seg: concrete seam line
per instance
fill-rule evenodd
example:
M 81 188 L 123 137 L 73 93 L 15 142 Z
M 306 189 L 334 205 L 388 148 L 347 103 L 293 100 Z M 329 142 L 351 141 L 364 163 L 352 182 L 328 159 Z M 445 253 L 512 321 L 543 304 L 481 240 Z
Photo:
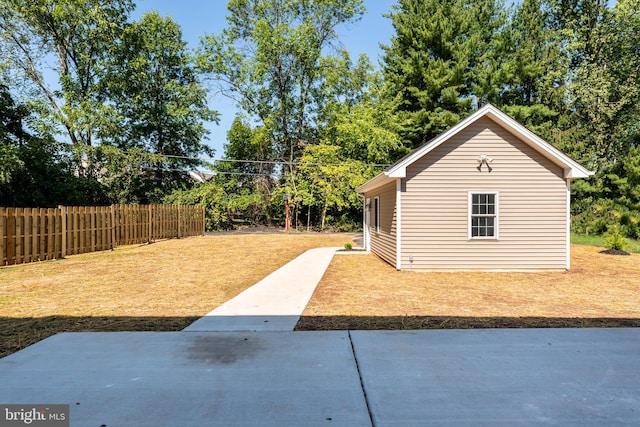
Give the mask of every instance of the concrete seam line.
M 367 410 L 370 420 L 372 426 L 375 427 L 375 423 L 373 417 L 367 394 L 363 380 L 362 375 L 359 364 L 351 334 L 350 330 L 347 331 L 351 347 L 351 349 L 358 375 L 365 402 Z

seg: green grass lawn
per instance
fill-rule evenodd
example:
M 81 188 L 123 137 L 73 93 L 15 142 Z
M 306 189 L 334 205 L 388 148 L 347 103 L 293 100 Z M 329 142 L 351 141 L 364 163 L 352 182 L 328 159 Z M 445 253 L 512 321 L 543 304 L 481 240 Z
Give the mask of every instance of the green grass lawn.
M 600 235 L 580 235 L 573 233 L 571 235 L 571 242 L 575 244 L 588 245 L 603 247 L 605 246 L 604 242 L 605 240 L 604 236 Z M 627 252 L 640 253 L 640 241 L 632 239 L 627 239 L 627 246 L 625 249 Z

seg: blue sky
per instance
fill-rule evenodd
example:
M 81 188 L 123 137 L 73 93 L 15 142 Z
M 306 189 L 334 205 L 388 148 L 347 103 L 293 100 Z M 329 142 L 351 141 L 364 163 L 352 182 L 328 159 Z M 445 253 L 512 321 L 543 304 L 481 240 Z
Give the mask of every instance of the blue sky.
M 163 16 L 171 16 L 174 21 L 181 25 L 183 33 L 183 39 L 189 43 L 189 47 L 194 49 L 198 46 L 200 37 L 206 34 L 219 34 L 226 25 L 226 1 L 218 0 L 137 0 L 137 9 L 132 18 L 136 19 L 145 12 L 155 10 Z M 388 44 L 394 30 L 389 19 L 382 17 L 382 14 L 388 12 L 396 0 L 365 0 L 366 12 L 360 21 L 339 28 L 339 37 L 342 44 L 350 53 L 354 60 L 360 52 L 367 54 L 375 65 L 377 63 L 382 51 L 379 47 L 379 43 Z M 231 125 L 237 111 L 233 103 L 220 95 L 211 95 L 210 106 L 221 113 L 221 118 L 219 126 L 213 123 L 206 125 L 210 132 L 208 144 L 216 150 L 215 158 L 220 158 L 223 154 L 223 147 L 226 140 L 226 134 Z

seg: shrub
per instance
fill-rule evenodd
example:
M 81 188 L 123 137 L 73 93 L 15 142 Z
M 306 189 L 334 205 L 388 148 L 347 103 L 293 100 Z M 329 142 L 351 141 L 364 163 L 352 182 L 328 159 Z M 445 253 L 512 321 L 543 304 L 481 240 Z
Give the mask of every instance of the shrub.
M 622 251 L 626 248 L 627 242 L 617 226 L 614 226 L 609 229 L 605 235 L 605 248 L 610 249 Z
M 344 246 L 345 249 L 348 250 L 352 250 L 353 247 L 351 243 L 345 243 Z

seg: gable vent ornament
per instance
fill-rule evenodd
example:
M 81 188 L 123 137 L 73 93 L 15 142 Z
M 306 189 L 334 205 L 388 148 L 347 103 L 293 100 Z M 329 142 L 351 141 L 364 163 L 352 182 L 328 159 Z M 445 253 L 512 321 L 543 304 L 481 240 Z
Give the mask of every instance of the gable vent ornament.
M 490 163 L 494 160 L 488 156 L 483 154 L 484 155 L 480 155 L 477 161 L 479 166 L 477 168 L 480 172 L 483 164 L 487 166 L 488 171 L 491 172 L 492 170 Z

